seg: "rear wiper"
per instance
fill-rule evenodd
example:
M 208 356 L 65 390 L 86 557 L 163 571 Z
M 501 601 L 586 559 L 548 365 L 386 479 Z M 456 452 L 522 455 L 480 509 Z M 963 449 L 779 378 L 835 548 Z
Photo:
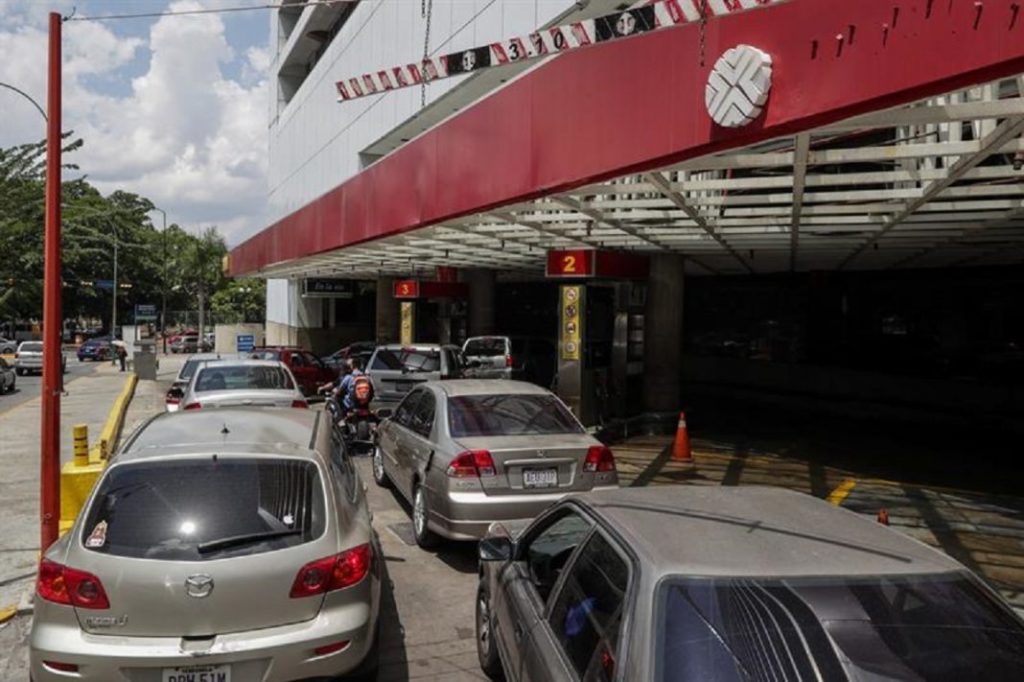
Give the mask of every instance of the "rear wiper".
M 210 541 L 202 543 L 197 546 L 197 551 L 201 554 L 209 553 L 223 549 L 287 536 L 297 535 L 303 532 L 301 529 L 288 529 L 284 530 L 279 530 L 233 536 Z

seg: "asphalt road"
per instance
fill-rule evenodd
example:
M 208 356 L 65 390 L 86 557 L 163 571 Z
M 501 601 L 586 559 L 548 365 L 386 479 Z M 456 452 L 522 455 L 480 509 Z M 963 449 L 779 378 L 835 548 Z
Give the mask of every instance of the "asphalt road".
M 27 374 L 16 376 L 16 387 L 13 393 L 0 395 L 0 414 L 5 412 L 20 404 L 39 396 L 41 391 L 42 379 L 41 374 Z M 65 375 L 65 381 L 69 381 L 75 378 L 94 372 L 102 363 L 91 362 L 79 362 L 73 355 L 68 354 L 67 371 Z

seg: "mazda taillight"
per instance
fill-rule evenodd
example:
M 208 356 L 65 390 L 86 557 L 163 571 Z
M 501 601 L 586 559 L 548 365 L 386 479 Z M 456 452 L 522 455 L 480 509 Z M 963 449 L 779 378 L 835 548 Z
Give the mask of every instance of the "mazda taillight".
M 308 408 L 308 403 L 304 400 L 297 399 L 292 401 L 291 407 L 296 408 Z
M 607 446 L 601 445 L 597 445 L 589 447 L 584 463 L 583 472 L 611 472 L 616 470 L 616 466 L 614 456 L 612 452 Z
M 455 478 L 468 478 L 486 476 L 494 476 L 496 472 L 495 464 L 489 451 L 485 450 L 464 451 L 452 459 L 446 471 L 447 476 Z
M 310 562 L 301 568 L 296 577 L 289 596 L 295 598 L 307 597 L 347 588 L 360 582 L 369 572 L 372 556 L 371 545 L 364 544 L 336 555 Z
M 64 566 L 44 558 L 40 563 L 37 576 L 36 590 L 39 597 L 50 602 L 69 605 L 79 608 L 92 609 L 109 609 L 109 602 L 99 578 L 89 573 Z
M 201 403 L 197 402 L 192 402 L 187 404 L 183 408 L 183 410 L 192 410 L 201 409 Z

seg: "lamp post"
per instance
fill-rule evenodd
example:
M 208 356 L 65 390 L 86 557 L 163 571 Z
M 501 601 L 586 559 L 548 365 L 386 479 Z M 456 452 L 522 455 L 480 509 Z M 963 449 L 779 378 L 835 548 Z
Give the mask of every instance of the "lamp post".
M 29 101 L 41 115 L 45 121 L 48 121 L 47 115 L 41 106 L 32 97 L 22 90 L 14 86 L 4 82 L 0 82 L 0 87 L 8 89 L 20 95 Z
M 166 212 L 162 209 L 154 207 L 153 212 L 159 212 L 162 216 L 162 225 L 161 236 L 163 256 L 162 261 L 161 288 L 161 299 L 160 330 L 163 349 L 163 353 L 167 354 L 166 325 L 166 285 L 167 263 L 167 240 L 166 236 L 167 220 Z

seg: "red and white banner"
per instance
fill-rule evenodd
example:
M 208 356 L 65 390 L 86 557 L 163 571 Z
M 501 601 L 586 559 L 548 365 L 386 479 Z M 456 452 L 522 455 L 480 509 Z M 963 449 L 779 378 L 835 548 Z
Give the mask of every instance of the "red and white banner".
M 646 5 L 599 17 L 541 30 L 488 45 L 423 59 L 421 62 L 398 66 L 339 80 L 336 84 L 340 102 L 457 75 L 529 60 L 599 43 L 714 17 L 755 8 L 785 0 L 659 0 Z

